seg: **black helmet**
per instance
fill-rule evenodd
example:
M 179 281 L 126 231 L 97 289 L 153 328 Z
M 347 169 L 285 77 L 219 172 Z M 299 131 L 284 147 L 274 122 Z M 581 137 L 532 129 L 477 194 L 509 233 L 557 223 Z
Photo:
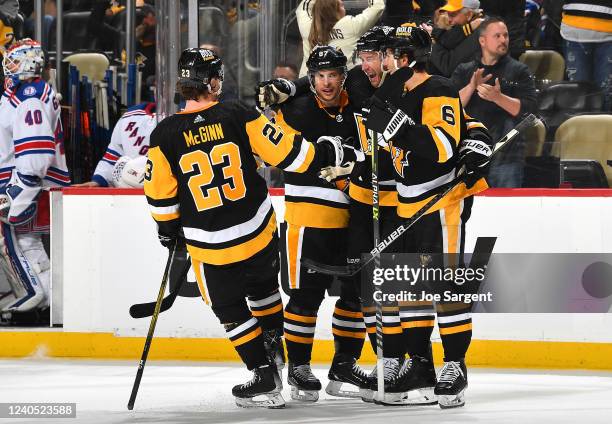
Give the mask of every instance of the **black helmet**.
M 410 26 L 400 26 L 395 29 L 390 39 L 390 44 L 386 47 L 393 49 L 395 58 L 398 59 L 404 54 L 408 54 L 415 63 L 427 63 L 432 49 L 432 41 L 428 32 L 420 27 Z
M 340 69 L 343 73 L 347 73 L 347 57 L 339 50 L 330 46 L 315 46 L 312 51 L 306 63 L 309 72 L 312 72 L 327 69 Z
M 210 50 L 201 48 L 190 48 L 182 51 L 178 64 L 178 84 L 203 86 L 207 88 L 212 78 L 216 78 L 222 81 L 224 76 L 223 65 L 220 57 Z
M 389 26 L 374 26 L 360 37 L 357 42 L 356 47 L 357 52 L 377 52 L 381 51 L 386 47 L 388 35 L 393 32 L 394 28 Z

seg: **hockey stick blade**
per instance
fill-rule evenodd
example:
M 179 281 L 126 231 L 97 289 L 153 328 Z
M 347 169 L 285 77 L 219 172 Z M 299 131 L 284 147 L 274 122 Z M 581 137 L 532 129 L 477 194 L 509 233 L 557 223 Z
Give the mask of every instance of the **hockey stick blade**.
M 373 260 L 378 255 L 383 251 L 421 218 L 428 210 L 449 193 L 458 185 L 464 181 L 464 176 L 459 176 L 448 184 L 444 190 L 433 197 L 410 218 L 406 222 L 402 224 L 368 253 L 366 258 L 359 263 L 345 266 L 338 266 L 323 264 L 308 258 L 302 257 L 301 264 L 306 267 L 322 274 L 343 277 L 350 277 L 356 274 Z M 492 156 L 502 150 L 521 133 L 535 125 L 540 120 L 534 115 L 529 113 L 519 124 L 500 139 L 496 143 L 493 150 Z
M 162 301 L 160 312 L 163 312 L 169 309 L 173 304 L 186 278 L 189 269 L 191 265 L 191 261 L 187 260 L 183 270 L 181 272 L 178 283 L 173 291 L 168 294 Z M 149 302 L 147 303 L 135 304 L 130 307 L 129 313 L 132 318 L 138 319 L 152 316 L 155 308 L 156 302 Z

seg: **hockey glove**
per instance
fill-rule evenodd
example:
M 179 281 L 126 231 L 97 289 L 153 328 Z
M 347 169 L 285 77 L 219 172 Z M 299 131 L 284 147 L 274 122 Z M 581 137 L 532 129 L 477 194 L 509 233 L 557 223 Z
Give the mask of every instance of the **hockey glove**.
M 365 160 L 365 156 L 364 153 L 356 149 L 349 144 L 345 144 L 346 142 L 342 137 L 336 136 L 320 136 L 316 143 L 325 147 L 329 153 L 329 158 L 328 163 L 335 167 L 339 167 L 347 165 L 350 162 L 361 162 Z
M 181 250 L 185 248 L 185 241 L 184 237 L 177 235 L 170 235 L 158 233 L 158 238 L 160 242 L 164 247 L 168 249 L 172 249 L 176 244 L 176 250 Z
M 295 95 L 296 88 L 294 83 L 286 79 L 280 78 L 260 82 L 255 89 L 255 101 L 258 108 L 262 110 L 273 105 L 283 103 L 290 97 Z
M 394 136 L 407 127 L 416 125 L 414 120 L 404 113 L 402 110 L 398 109 L 388 101 L 384 101 L 373 95 L 363 107 L 362 111 L 365 127 L 369 130 L 382 134 L 385 141 L 389 141 Z
M 332 166 L 321 169 L 320 174 L 320 178 L 324 179 L 329 182 L 337 181 L 338 180 L 343 179 L 350 175 L 355 165 L 355 162 L 350 162 L 343 166 L 334 167 Z
M 466 187 L 470 188 L 481 178 L 487 175 L 489 168 L 492 151 L 491 147 L 483 141 L 470 139 L 463 139 L 459 148 L 459 166 L 465 166 L 465 179 Z

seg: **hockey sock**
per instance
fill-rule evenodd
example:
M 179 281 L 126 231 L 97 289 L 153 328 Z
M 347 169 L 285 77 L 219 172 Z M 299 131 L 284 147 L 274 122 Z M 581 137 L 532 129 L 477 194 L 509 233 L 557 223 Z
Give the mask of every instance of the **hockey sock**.
M 383 357 L 397 358 L 405 356 L 405 349 L 402 329 L 400 319 L 398 306 L 383 306 Z M 375 306 L 364 306 L 362 309 L 366 323 L 367 331 L 374 353 L 377 353 L 376 344 L 376 310 Z
M 405 302 L 400 305 L 400 315 L 406 348 L 407 353 L 411 356 L 416 355 L 423 357 L 429 357 L 429 351 L 430 341 L 435 322 L 435 312 L 433 304 L 424 302 Z
M 457 361 L 465 357 L 471 341 L 472 333 L 471 304 L 459 303 L 440 303 L 436 305 L 439 330 L 444 350 L 445 361 Z
M 317 311 L 305 309 L 293 304 L 291 300 L 285 308 L 284 319 L 284 333 L 289 361 L 296 365 L 302 365 L 310 362 L 317 318 Z
M 341 353 L 346 354 L 356 359 L 360 357 L 365 338 L 366 329 L 361 308 L 359 303 L 339 299 L 335 305 L 332 321 L 332 331 L 334 339 L 335 351 L 336 354 Z
M 263 341 L 262 330 L 256 317 L 252 317 L 246 321 L 228 324 L 224 324 L 227 335 L 239 355 L 249 370 L 262 366 L 267 364 L 266 354 Z
M 248 297 L 248 304 L 251 311 L 252 315 L 258 319 L 263 330 L 274 329 L 281 329 L 283 326 L 283 307 L 280 292 L 276 289 L 270 292 L 260 295 L 253 295 Z

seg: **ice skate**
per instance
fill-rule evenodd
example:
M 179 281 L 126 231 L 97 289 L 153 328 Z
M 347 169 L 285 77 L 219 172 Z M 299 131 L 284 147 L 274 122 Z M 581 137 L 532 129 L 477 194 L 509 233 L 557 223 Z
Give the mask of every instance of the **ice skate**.
M 285 353 L 282 339 L 283 329 L 272 329 L 263 331 L 264 345 L 269 363 L 275 365 L 277 369 L 277 373 L 275 377 L 277 388 L 280 392 L 283 388 L 282 377 L 282 371 L 285 366 Z
M 368 387 L 360 390 L 361 397 L 364 402 L 373 402 L 377 403 L 376 398 L 378 391 L 377 366 L 375 366 L 373 371 L 368 377 L 369 383 Z M 396 378 L 398 374 L 400 366 L 400 362 L 398 358 L 383 358 L 383 368 L 385 384 L 389 384 L 392 380 Z
M 435 369 L 431 358 L 425 358 L 414 354 L 410 359 L 404 362 L 396 379 L 392 380 L 385 388 L 385 395 L 382 403 L 389 405 L 431 405 L 437 403 L 437 399 L 433 392 L 436 385 L 436 378 Z
M 320 382 L 312 372 L 310 364 L 296 365 L 289 363 L 288 372 L 288 382 L 291 387 L 291 399 L 306 402 L 316 402 L 319 397 L 319 392 L 322 387 Z
M 463 406 L 465 403 L 464 393 L 468 385 L 467 376 L 467 371 L 464 360 L 445 362 L 443 369 L 440 372 L 434 392 L 438 397 L 439 406 L 444 409 Z
M 253 370 L 253 378 L 247 382 L 233 387 L 232 393 L 235 397 L 236 404 L 241 407 L 248 408 L 265 408 L 276 409 L 285 407 L 285 402 L 280 392 L 277 388 L 275 381 L 275 377 L 276 371 L 275 367 L 268 365 L 264 365 Z
M 356 363 L 356 359 L 347 355 L 338 354 L 334 356 L 334 359 L 330 368 L 328 375 L 329 382 L 325 389 L 326 393 L 333 396 L 353 398 L 361 397 L 361 388 L 367 388 L 369 381 L 368 376 L 362 368 Z M 350 390 L 351 386 L 355 390 Z

